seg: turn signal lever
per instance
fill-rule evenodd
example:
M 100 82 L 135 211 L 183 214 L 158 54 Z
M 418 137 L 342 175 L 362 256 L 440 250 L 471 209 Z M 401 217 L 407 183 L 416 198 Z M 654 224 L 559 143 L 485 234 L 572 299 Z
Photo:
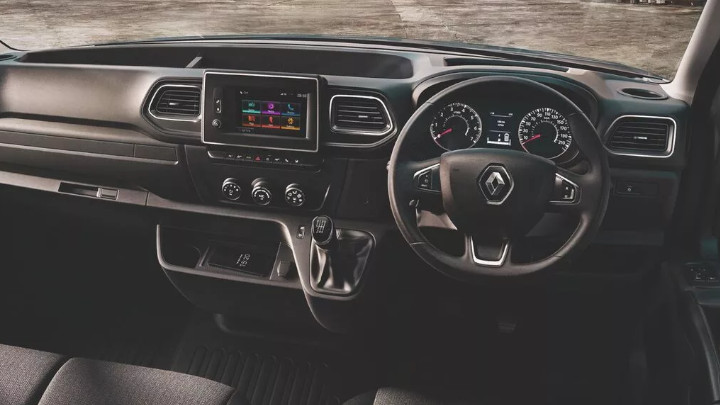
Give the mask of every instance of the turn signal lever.
M 311 254 L 311 280 L 312 286 L 317 292 L 341 295 L 351 294 L 358 287 L 365 270 L 374 246 L 374 239 L 369 233 L 360 231 L 341 229 L 336 229 L 331 218 L 327 216 L 318 216 L 313 219 L 311 229 L 313 244 Z

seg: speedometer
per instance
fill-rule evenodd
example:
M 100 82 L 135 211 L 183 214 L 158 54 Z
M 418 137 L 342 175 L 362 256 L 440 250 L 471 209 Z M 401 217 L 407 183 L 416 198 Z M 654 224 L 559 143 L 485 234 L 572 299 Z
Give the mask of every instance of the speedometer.
M 441 109 L 434 117 L 430 127 L 431 136 L 435 143 L 442 148 L 448 150 L 454 150 L 470 148 L 478 142 L 481 136 L 482 128 L 482 123 L 479 115 L 474 109 L 467 105 L 462 103 L 451 103 Z
M 573 139 L 567 119 L 559 112 L 551 108 L 539 108 L 528 113 L 522 120 L 519 126 L 518 134 L 521 146 L 528 152 L 537 155 L 550 159 L 556 158 L 562 155 L 570 148 Z

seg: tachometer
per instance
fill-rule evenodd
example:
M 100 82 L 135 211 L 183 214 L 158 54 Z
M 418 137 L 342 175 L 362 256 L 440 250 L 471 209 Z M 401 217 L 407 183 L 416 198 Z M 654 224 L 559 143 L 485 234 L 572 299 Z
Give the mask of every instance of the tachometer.
M 572 144 L 572 137 L 569 125 L 567 119 L 559 112 L 551 108 L 539 108 L 528 113 L 522 120 L 519 126 L 518 134 L 521 146 L 528 152 L 537 155 L 550 159 L 557 158 L 566 152 Z
M 430 127 L 432 138 L 437 145 L 446 150 L 454 150 L 470 148 L 476 144 L 480 139 L 482 131 L 482 125 L 481 118 L 475 110 L 466 104 L 460 103 L 451 103 L 441 109 L 434 117 Z

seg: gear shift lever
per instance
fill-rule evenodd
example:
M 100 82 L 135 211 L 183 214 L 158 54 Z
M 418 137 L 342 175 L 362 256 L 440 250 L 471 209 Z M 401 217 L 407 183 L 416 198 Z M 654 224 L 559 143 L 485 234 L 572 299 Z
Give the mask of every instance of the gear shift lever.
M 330 250 L 336 245 L 337 237 L 333 221 L 330 217 L 324 215 L 322 216 L 318 216 L 313 219 L 311 229 L 311 233 L 313 240 L 317 246 L 325 250 Z
M 374 245 L 374 238 L 366 232 L 343 229 L 336 229 L 331 218 L 323 215 L 315 217 L 312 222 L 311 231 L 313 243 L 311 254 L 311 280 L 312 286 L 316 291 L 325 293 L 346 295 L 352 293 L 358 285 L 364 272 Z

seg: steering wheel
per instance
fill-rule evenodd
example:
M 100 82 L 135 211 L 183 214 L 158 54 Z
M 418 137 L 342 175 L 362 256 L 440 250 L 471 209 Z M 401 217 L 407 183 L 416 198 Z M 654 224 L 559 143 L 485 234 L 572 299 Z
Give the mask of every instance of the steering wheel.
M 607 207 L 610 185 L 609 167 L 605 150 L 594 127 L 588 118 L 572 101 L 550 87 L 528 79 L 499 76 L 489 76 L 464 81 L 444 89 L 419 107 L 406 123 L 395 144 L 389 164 L 388 190 L 393 215 L 400 231 L 415 253 L 433 268 L 454 278 L 468 280 L 491 276 L 516 276 L 538 272 L 581 250 L 591 241 L 600 226 Z M 586 166 L 582 172 L 561 168 L 552 160 L 516 150 L 476 148 L 445 152 L 438 158 L 417 161 L 418 138 L 427 134 L 435 111 L 463 95 L 492 95 L 515 94 L 537 103 L 550 103 L 567 118 L 574 143 Z M 513 242 L 527 234 L 546 212 L 558 212 L 577 218 L 577 226 L 562 246 L 549 256 L 532 262 L 513 262 Z M 423 235 L 418 225 L 418 204 L 425 198 L 441 198 L 443 210 L 456 229 L 464 234 L 464 254 L 456 257 L 436 247 Z

